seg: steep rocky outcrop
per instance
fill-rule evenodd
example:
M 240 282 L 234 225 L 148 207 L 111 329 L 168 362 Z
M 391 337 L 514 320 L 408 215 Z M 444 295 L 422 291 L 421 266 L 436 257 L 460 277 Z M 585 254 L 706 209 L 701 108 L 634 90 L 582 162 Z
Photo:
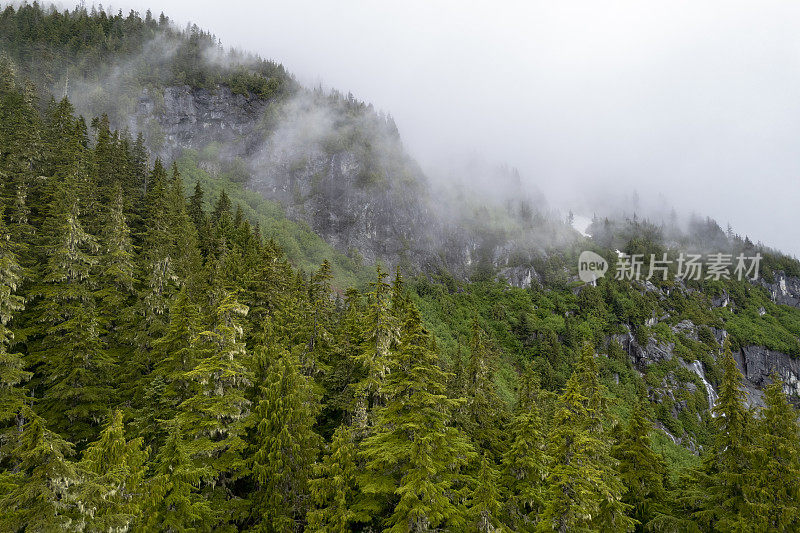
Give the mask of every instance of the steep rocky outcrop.
M 326 117 L 313 116 L 308 119 L 326 126 L 324 130 L 308 132 L 310 125 L 299 123 L 286 126 L 276 115 L 275 107 L 286 103 L 271 102 L 247 95 L 233 94 L 229 88 L 221 86 L 213 90 L 183 86 L 143 91 L 130 125 L 132 129 L 144 132 L 153 151 L 164 159 L 175 158 L 185 148 L 200 150 L 214 142 L 220 162 L 236 160 L 245 165 L 251 178 L 249 187 L 282 204 L 291 218 L 306 222 L 326 240 L 345 253 L 358 254 L 369 262 L 381 259 L 390 264 L 405 261 L 418 267 L 437 260 L 432 251 L 445 245 L 445 235 L 431 215 L 426 179 L 409 161 L 402 161 L 405 179 L 380 179 L 386 173 L 380 153 L 367 161 L 362 145 L 340 148 L 325 145 L 334 142 L 344 126 L 334 124 L 331 110 L 312 110 L 317 114 L 324 113 Z M 399 140 L 388 139 L 383 131 L 383 144 L 394 142 L 395 146 L 380 148 L 402 158 Z M 313 113 L 308 108 L 294 112 L 290 120 L 302 120 L 302 113 Z
M 213 145 L 217 161 L 205 164 L 212 171 L 230 161 L 246 168 L 248 187 L 282 204 L 290 218 L 307 223 L 318 234 L 342 252 L 372 263 L 380 261 L 391 268 L 399 264 L 406 270 L 429 272 L 444 269 L 458 277 L 467 277 L 479 263 L 486 262 L 512 284 L 524 288 L 537 281 L 535 270 L 516 259 L 511 267 L 510 260 L 524 246 L 484 227 L 481 220 L 467 228 L 459 222 L 459 216 L 437 200 L 425 175 L 405 152 L 394 126 L 372 110 L 360 108 L 349 102 L 306 94 L 289 101 L 268 101 L 251 95 L 235 94 L 225 86 L 209 89 L 181 86 L 143 90 L 127 127 L 144 133 L 152 151 L 167 161 L 176 157 L 185 149 L 201 150 Z
M 744 347 L 734 355 L 751 391 L 762 389 L 772 381 L 772 375 L 775 374 L 785 382 L 784 392 L 796 403 L 800 400 L 800 360 L 789 355 L 759 346 L 750 345 Z
M 498 273 L 498 278 L 506 280 L 510 284 L 516 287 L 523 288 L 528 288 L 532 286 L 541 286 L 541 280 L 538 274 L 534 268 L 525 266 L 517 266 L 515 267 L 506 267 L 501 269 Z
M 156 155 L 168 160 L 175 156 L 184 148 L 199 149 L 215 141 L 225 148 L 227 156 L 245 155 L 255 149 L 265 135 L 258 128 L 259 122 L 269 102 L 253 96 L 233 93 L 229 88 L 221 86 L 213 90 L 181 86 L 177 87 L 167 87 L 162 90 L 144 89 L 138 101 L 128 127 L 134 131 L 142 131 L 146 136 L 150 147 Z
M 800 278 L 788 276 L 783 272 L 776 272 L 772 284 L 761 278 L 757 281 L 760 285 L 767 289 L 773 301 L 779 304 L 800 308 Z
M 800 360 L 790 355 L 760 346 L 748 345 L 734 352 L 734 357 L 744 377 L 744 386 L 748 393 L 748 404 L 754 406 L 763 406 L 763 388 L 770 384 L 774 373 L 785 382 L 784 391 L 795 404 L 800 404 Z M 685 363 L 675 352 L 675 344 L 660 342 L 653 337 L 649 338 L 646 346 L 640 345 L 633 334 L 629 332 L 614 336 L 629 356 L 633 365 L 643 373 L 649 365 L 677 358 L 681 365 L 698 375 L 705 384 L 707 383 L 702 366 L 699 362 Z M 673 332 L 682 333 L 696 340 L 696 328 L 690 321 L 684 321 L 672 327 Z M 721 353 L 722 345 L 727 334 L 724 330 L 714 330 L 720 349 L 715 355 L 716 358 Z M 717 394 L 713 388 L 708 391 L 710 397 Z

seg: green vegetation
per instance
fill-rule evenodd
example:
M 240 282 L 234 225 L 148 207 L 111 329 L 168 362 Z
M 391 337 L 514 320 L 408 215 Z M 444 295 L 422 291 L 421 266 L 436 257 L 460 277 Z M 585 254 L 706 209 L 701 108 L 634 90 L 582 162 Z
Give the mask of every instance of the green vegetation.
M 274 241 L 293 265 L 304 271 L 311 271 L 327 259 L 331 265 L 336 286 L 343 289 L 350 286 L 365 287 L 371 276 L 371 269 L 351 258 L 338 252 L 315 233 L 305 224 L 292 221 L 287 218 L 282 207 L 275 202 L 266 199 L 258 193 L 251 191 L 225 175 L 214 176 L 198 165 L 200 157 L 196 152 L 187 150 L 177 162 L 187 194 L 193 193 L 197 184 L 205 191 L 201 208 L 208 210 L 223 191 L 246 219 L 254 226 L 258 228 L 264 238 Z
M 142 139 L 112 130 L 105 115 L 86 123 L 67 100 L 38 102 L 35 89 L 21 82 L 10 59 L 0 63 L 0 524 L 2 531 L 417 531 L 795 531 L 800 503 L 800 443 L 797 416 L 778 379 L 766 390 L 763 410 L 749 410 L 732 350 L 754 343 L 799 356 L 800 311 L 772 303 L 762 288 L 741 281 L 690 282 L 686 288 L 659 282 L 657 287 L 605 278 L 592 287 L 570 282 L 575 249 L 535 259 L 544 283 L 523 290 L 498 281 L 482 263 L 470 282 L 444 272 L 407 278 L 368 268 L 337 252 L 305 226 L 289 221 L 279 206 L 242 187 L 242 166 L 235 163 L 214 175 L 203 168 L 203 153 L 188 151 L 172 165 L 150 160 Z M 3 38 L 15 57 L 25 61 L 37 44 L 102 54 L 140 46 L 146 33 L 167 23 L 82 12 L 65 15 L 33 6 L 6 9 L 0 19 Z M 602 239 L 631 251 L 662 251 L 658 228 L 637 223 L 617 231 L 610 224 Z M 195 85 L 221 81 L 189 66 L 172 73 Z M 720 393 L 711 407 L 696 364 Z M 235 90 L 261 91 L 244 77 L 227 79 Z M 366 175 L 363 187 L 377 186 L 390 175 Z M 731 332 L 722 355 L 714 328 Z M 710 297 L 728 294 L 728 306 L 713 308 Z M 636 362 L 642 347 L 664 356 Z M 769 260 L 791 273 L 788 259 Z M 73 32 L 88 32 L 83 45 Z M 698 228 L 716 236 L 712 224 Z

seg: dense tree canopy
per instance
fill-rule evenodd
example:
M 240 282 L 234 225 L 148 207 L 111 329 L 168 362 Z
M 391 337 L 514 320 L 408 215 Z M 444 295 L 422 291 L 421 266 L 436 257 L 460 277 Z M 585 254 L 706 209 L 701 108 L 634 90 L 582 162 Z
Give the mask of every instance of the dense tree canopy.
M 327 260 L 311 272 L 297 267 L 224 190 L 211 196 L 199 179 L 189 184 L 177 163 L 151 159 L 141 139 L 110 129 L 108 116 L 85 122 L 66 99 L 38 101 L 37 91 L 19 77 L 12 61 L 3 55 L 0 64 L 0 527 L 4 531 L 394 531 L 793 531 L 798 529 L 800 450 L 796 412 L 778 375 L 766 390 L 762 410 L 748 407 L 734 351 L 766 330 L 786 332 L 778 341 L 793 350 L 800 322 L 795 311 L 771 303 L 761 290 L 735 283 L 698 287 L 711 292 L 722 287 L 738 299 L 737 310 L 710 310 L 702 291 L 672 291 L 662 298 L 618 280 L 602 280 L 597 287 L 557 286 L 518 289 L 490 280 L 459 281 L 446 273 L 405 278 L 377 267 L 368 286 L 342 287 Z M 45 80 L 64 50 L 87 49 L 98 55 L 128 53 L 157 31 L 171 31 L 167 20 L 77 10 L 66 14 L 27 5 L 0 13 L 0 44 L 18 60 L 36 63 L 35 77 Z M 255 75 L 197 68 L 198 48 L 214 38 L 190 28 L 169 75 L 195 85 L 226 83 L 268 96 L 292 84 L 277 65 L 258 62 Z M 677 355 L 638 373 L 617 340 L 621 337 L 671 342 Z M 699 326 L 697 336 L 684 335 L 649 319 L 668 311 Z M 699 364 L 720 394 L 715 403 L 689 365 Z M 725 326 L 733 331 L 722 348 L 714 333 Z M 667 390 L 663 384 L 681 378 L 694 386 Z M 772 324 L 755 311 L 763 305 L 775 318 Z M 665 437 L 689 443 L 695 455 Z

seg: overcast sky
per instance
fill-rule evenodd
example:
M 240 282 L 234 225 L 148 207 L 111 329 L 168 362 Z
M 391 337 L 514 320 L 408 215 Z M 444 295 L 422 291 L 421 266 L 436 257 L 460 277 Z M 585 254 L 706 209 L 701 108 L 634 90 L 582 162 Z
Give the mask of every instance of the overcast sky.
M 225 45 L 248 49 L 284 64 L 301 82 L 346 90 L 394 115 L 408 149 L 429 169 L 448 155 L 470 153 L 517 167 L 525 178 L 545 192 L 553 204 L 581 212 L 581 199 L 629 194 L 635 188 L 644 201 L 663 197 L 680 211 L 707 214 L 752 237 L 800 256 L 800 2 L 703 2 L 521 1 L 467 2 L 397 1 L 234 1 L 203 3 L 192 0 L 164 0 L 148 5 L 145 0 L 127 0 L 111 6 L 163 12 L 180 24 L 192 21 L 216 34 Z

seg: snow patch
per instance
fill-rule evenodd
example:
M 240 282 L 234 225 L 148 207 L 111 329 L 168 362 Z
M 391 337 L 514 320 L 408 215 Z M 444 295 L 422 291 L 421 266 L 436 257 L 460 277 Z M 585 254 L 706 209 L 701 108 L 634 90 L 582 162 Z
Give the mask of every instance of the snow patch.
M 586 232 L 588 228 L 592 223 L 592 220 L 586 216 L 578 215 L 574 215 L 572 221 L 572 227 L 579 233 L 584 237 L 590 238 L 592 236 Z

